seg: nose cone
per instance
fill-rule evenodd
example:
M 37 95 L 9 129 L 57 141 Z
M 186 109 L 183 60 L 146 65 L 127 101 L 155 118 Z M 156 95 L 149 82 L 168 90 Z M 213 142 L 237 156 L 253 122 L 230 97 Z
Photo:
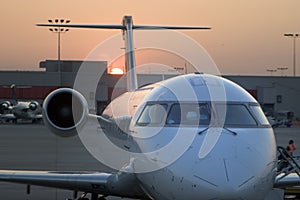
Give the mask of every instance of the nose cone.
M 218 142 L 209 154 L 205 157 L 201 159 L 199 157 L 199 169 L 194 176 L 202 187 L 207 189 L 210 195 L 209 198 L 227 200 L 256 199 L 264 199 L 267 193 L 272 187 L 274 161 L 275 155 L 273 155 L 276 151 L 272 151 L 272 144 L 267 145 L 257 139 L 262 139 L 262 141 L 273 141 L 272 136 L 268 136 L 268 133 L 262 134 L 256 139 L 252 138 L 256 136 L 255 132 L 251 137 L 252 139 L 245 137 L 248 134 L 242 135 L 239 133 L 235 136 L 222 133 L 222 135 Z
M 223 179 L 221 179 L 218 183 L 219 190 L 218 188 L 220 200 L 221 199 L 227 200 L 232 199 L 241 199 L 247 193 L 248 198 L 253 192 L 253 186 L 257 184 L 256 181 L 254 171 L 252 170 L 251 169 L 249 165 L 248 166 L 241 163 L 237 160 L 235 159 L 223 158 L 223 170 L 219 172 L 221 173 L 218 175 L 222 176 L 223 174 Z
M 240 200 L 241 198 L 241 196 L 239 188 L 237 188 L 229 183 L 230 184 L 223 185 L 221 191 L 219 191 L 219 199 L 226 200 Z
M 248 198 L 254 193 L 254 188 L 258 183 L 258 179 L 253 168 L 245 163 L 240 163 L 237 159 L 231 158 L 219 158 L 217 161 L 213 160 L 207 159 L 206 163 L 202 165 L 202 171 L 193 177 L 197 178 L 201 187 L 205 188 L 209 191 L 210 189 L 211 198 L 226 200 L 240 200 L 244 197 Z M 251 199 L 258 199 L 256 198 L 249 198 Z

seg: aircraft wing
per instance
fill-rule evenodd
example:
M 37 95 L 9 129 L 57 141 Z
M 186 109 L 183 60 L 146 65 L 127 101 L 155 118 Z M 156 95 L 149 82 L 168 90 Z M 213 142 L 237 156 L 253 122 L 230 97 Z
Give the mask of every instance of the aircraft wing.
M 34 119 L 43 119 L 43 118 L 42 114 L 36 114 L 34 117 Z
M 13 114 L 2 114 L 1 116 L 0 114 L 0 118 L 6 120 L 11 120 L 16 119 L 15 115 Z
M 115 196 L 133 198 L 144 198 L 145 196 L 140 188 L 136 178 L 134 174 L 128 173 L 118 173 L 114 174 L 108 173 L 95 173 L 97 172 L 87 173 L 58 172 L 36 171 L 16 171 L 0 170 L 0 181 L 5 182 L 22 183 L 22 184 L 43 186 L 64 189 L 76 191 L 80 191 L 90 193 L 101 194 L 107 196 Z
M 280 174 L 276 177 L 274 187 L 279 188 L 284 188 L 289 187 L 300 186 L 300 178 L 297 173 L 290 173 L 290 174 L 285 176 L 284 174 Z

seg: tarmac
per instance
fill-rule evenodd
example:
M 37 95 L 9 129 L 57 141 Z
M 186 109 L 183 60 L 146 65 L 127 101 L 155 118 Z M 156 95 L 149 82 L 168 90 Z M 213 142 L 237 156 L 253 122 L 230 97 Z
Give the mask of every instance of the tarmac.
M 33 125 L 31 124 L 0 124 L 0 169 L 21 170 L 38 170 L 63 171 L 67 170 L 78 171 L 108 171 L 109 169 L 98 161 L 92 156 L 89 153 L 82 144 L 78 136 L 67 138 L 58 137 L 51 133 L 44 125 L 40 124 Z M 73 192 L 71 191 L 34 186 L 31 186 L 31 195 L 26 195 L 26 185 L 0 182 L 0 191 L 1 199 L 16 200 L 64 200 L 67 198 L 72 198 Z M 296 127 L 286 128 L 280 127 L 275 129 L 275 133 L 277 144 L 278 145 L 285 147 L 290 139 L 293 139 L 298 147 L 294 154 L 295 156 L 300 155 L 300 127 Z M 121 200 L 121 198 L 113 197 L 108 197 L 107 200 Z
M 0 124 L 0 169 L 19 170 L 69 171 L 98 171 L 105 172 L 109 170 L 106 166 L 103 165 L 92 156 L 89 153 L 82 144 L 80 138 L 77 136 L 66 138 L 59 137 L 50 132 L 43 124 Z M 19 184 L 0 182 L 0 191 L 1 199 L 16 200 L 63 200 L 74 197 L 72 191 L 49 188 L 45 187 L 31 186 L 31 195 L 26 195 L 27 186 L 23 184 Z M 107 200 L 119 200 L 122 198 L 108 197 Z

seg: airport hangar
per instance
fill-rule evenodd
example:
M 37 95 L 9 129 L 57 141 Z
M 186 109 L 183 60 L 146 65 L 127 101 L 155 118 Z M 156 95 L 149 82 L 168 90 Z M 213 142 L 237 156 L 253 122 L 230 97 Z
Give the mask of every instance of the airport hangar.
M 0 102 L 12 99 L 12 93 L 9 86 L 13 84 L 17 85 L 17 96 L 19 100 L 34 100 L 42 102 L 47 95 L 52 91 L 61 87 L 73 87 L 78 71 L 80 71 L 86 81 L 97 81 L 98 85 L 95 91 L 90 90 L 85 88 L 81 91 L 87 99 L 91 111 L 99 114 L 112 99 L 126 91 L 126 81 L 118 75 L 107 74 L 107 62 L 103 61 L 82 61 L 62 60 L 58 62 L 57 60 L 47 60 L 40 62 L 40 67 L 43 71 L 0 71 Z M 256 98 L 268 115 L 274 115 L 278 112 L 283 111 L 290 111 L 294 112 L 294 119 L 299 121 L 300 115 L 300 108 L 299 104 L 300 100 L 300 77 L 276 76 L 247 76 L 225 75 L 222 76 L 233 81 L 240 85 Z M 168 74 L 138 74 L 138 85 L 140 86 L 155 82 L 175 76 L 174 73 Z

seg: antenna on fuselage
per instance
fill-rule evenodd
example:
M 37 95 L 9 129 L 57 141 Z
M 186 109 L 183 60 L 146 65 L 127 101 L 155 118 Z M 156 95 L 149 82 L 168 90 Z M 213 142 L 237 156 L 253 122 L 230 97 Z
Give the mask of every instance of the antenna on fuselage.
M 37 24 L 37 26 L 59 27 L 74 28 L 84 28 L 107 29 L 121 29 L 123 32 L 123 36 L 125 43 L 125 65 L 127 77 L 127 87 L 128 91 L 133 91 L 137 89 L 138 88 L 137 81 L 137 76 L 136 71 L 135 60 L 133 40 L 133 29 L 148 30 L 170 29 L 179 30 L 185 30 L 210 29 L 210 27 L 203 27 L 181 26 L 160 26 L 138 25 L 133 25 L 132 16 L 124 16 L 121 25 L 115 25 L 107 24 L 109 25 L 91 24 Z

